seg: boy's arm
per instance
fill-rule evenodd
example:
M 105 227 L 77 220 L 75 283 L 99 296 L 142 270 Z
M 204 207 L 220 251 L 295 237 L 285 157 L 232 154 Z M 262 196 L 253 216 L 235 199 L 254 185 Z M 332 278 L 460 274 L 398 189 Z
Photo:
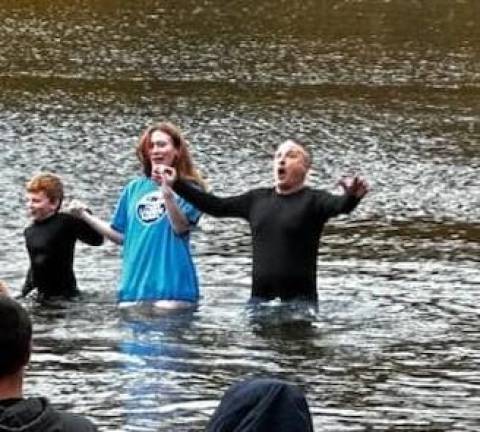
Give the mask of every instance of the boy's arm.
M 77 230 L 77 235 L 78 239 L 87 244 L 93 246 L 97 246 L 102 245 L 104 241 L 104 237 L 101 232 L 98 231 L 83 218 L 76 218 Z M 89 214 L 89 211 L 85 211 L 86 214 Z
M 103 236 L 109 239 L 113 242 L 120 245 L 123 244 L 123 234 L 112 228 L 111 225 L 91 213 L 86 204 L 78 200 L 73 200 L 69 207 L 68 212 L 76 217 L 86 225 L 90 234 L 95 233 L 95 238 L 100 243 L 89 243 L 87 240 L 86 243 L 93 245 L 99 245 L 103 243 Z M 101 238 L 101 241 L 98 239 Z
M 96 246 L 103 244 L 104 236 L 108 238 L 115 243 L 120 245 L 123 244 L 123 234 L 122 234 L 114 229 L 106 222 L 86 210 L 81 211 L 79 221 L 83 223 L 82 234 L 79 238 L 84 242 L 91 245 Z

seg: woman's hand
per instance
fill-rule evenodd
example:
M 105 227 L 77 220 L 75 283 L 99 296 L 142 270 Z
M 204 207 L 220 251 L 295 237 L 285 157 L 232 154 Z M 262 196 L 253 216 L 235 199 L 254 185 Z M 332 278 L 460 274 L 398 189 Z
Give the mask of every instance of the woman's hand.
M 177 173 L 175 168 L 165 165 L 160 164 L 152 166 L 152 176 L 151 174 L 152 179 L 160 185 L 165 184 L 171 187 L 177 178 Z
M 67 208 L 67 212 L 73 215 L 78 217 L 82 217 L 84 213 L 84 212 L 88 212 L 90 211 L 86 203 L 77 199 L 73 199 L 75 200 L 72 200 Z

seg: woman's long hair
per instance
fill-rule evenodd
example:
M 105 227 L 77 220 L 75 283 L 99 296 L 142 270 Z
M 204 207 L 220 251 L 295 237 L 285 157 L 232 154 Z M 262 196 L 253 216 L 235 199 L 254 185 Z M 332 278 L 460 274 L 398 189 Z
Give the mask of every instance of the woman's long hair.
M 178 177 L 183 179 L 190 180 L 205 188 L 205 183 L 197 169 L 195 167 L 188 148 L 187 142 L 179 128 L 172 123 L 168 122 L 160 122 L 148 127 L 141 137 L 137 145 L 136 154 L 143 167 L 144 174 L 148 177 L 151 177 L 152 171 L 152 166 L 150 158 L 150 150 L 153 145 L 151 139 L 152 133 L 158 130 L 167 134 L 171 137 L 174 147 L 178 150 L 178 155 L 175 159 L 173 165 L 177 172 Z

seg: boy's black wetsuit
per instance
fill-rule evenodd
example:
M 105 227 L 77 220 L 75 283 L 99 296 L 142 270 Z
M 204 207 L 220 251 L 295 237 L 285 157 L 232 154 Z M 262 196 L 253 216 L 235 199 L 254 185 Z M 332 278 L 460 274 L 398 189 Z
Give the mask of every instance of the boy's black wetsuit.
M 22 293 L 26 295 L 31 290 L 37 288 L 40 300 L 54 297 L 73 298 L 79 294 L 73 268 L 75 242 L 79 240 L 90 245 L 101 245 L 104 237 L 98 233 L 83 220 L 66 213 L 57 213 L 44 220 L 33 222 L 24 232 L 26 244 L 30 259 L 30 266 Z
M 342 213 L 350 213 L 361 200 L 351 195 L 335 195 L 323 190 L 316 190 L 306 187 L 299 191 L 288 195 L 280 195 L 272 188 L 255 189 L 241 195 L 221 198 L 203 192 L 178 179 L 173 186 L 175 191 L 203 212 L 219 217 L 239 217 L 247 220 L 251 226 L 253 250 L 252 299 L 269 300 L 280 297 L 282 301 L 301 300 L 312 302 L 317 302 L 316 279 L 316 262 L 320 238 L 324 225 L 329 218 Z

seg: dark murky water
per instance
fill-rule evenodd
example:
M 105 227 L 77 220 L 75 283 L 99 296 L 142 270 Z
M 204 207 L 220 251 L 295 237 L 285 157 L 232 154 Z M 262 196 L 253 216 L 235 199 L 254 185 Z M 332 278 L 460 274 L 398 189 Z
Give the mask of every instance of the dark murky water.
M 204 295 L 197 311 L 174 316 L 122 315 L 114 303 L 120 260 L 118 248 L 110 244 L 97 249 L 79 246 L 76 264 L 78 278 L 86 295 L 82 303 L 47 309 L 29 304 L 35 320 L 35 352 L 27 381 L 27 394 L 46 394 L 57 404 L 92 417 L 104 431 L 201 431 L 225 388 L 244 375 L 272 375 L 297 382 L 307 393 L 317 431 L 477 431 L 480 420 L 479 198 L 480 132 L 480 2 L 474 0 L 242 1 L 74 1 L 64 5 L 43 0 L 0 1 L 0 133 L 2 278 L 18 291 L 28 265 L 21 232 L 26 223 L 22 184 L 34 173 L 45 168 L 63 175 L 70 195 L 87 200 L 97 212 L 108 219 L 122 185 L 139 170 L 132 149 L 142 128 L 155 119 L 168 118 L 186 129 L 196 159 L 214 191 L 228 194 L 271 183 L 271 150 L 286 137 L 298 136 L 309 145 L 315 158 L 311 184 L 331 188 L 342 173 L 359 172 L 369 179 L 374 190 L 351 217 L 332 220 L 325 235 L 319 258 L 319 311 L 307 326 L 303 314 L 273 306 L 254 313 L 243 306 L 249 295 L 250 247 L 248 227 L 236 221 L 204 218 L 193 240 Z

